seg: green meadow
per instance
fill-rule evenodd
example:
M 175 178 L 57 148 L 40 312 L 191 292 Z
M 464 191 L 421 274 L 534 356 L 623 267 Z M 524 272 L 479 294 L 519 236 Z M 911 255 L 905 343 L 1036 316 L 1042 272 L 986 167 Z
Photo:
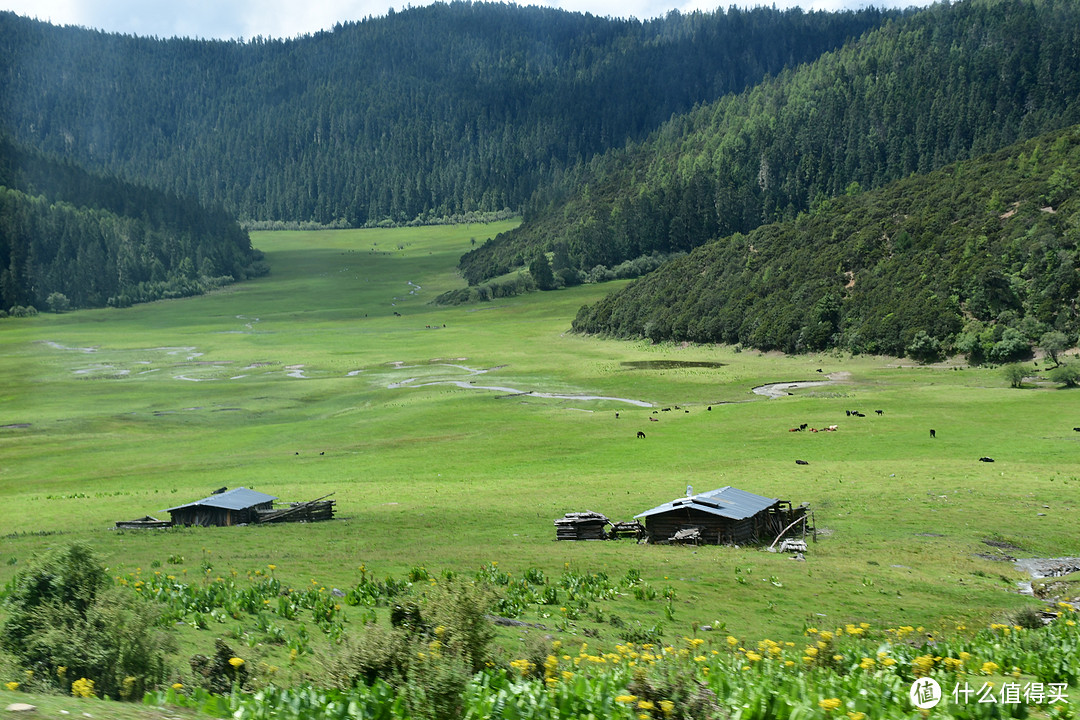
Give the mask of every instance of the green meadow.
M 252 240 L 271 264 L 271 275 L 202 297 L 1 322 L 0 334 L 0 582 L 6 582 L 37 553 L 54 544 L 83 539 L 99 551 L 115 574 L 165 572 L 197 578 L 276 567 L 277 576 L 290 583 L 350 589 L 365 571 L 402 578 L 413 568 L 470 573 L 491 562 L 515 575 L 535 567 L 556 578 L 568 568 L 620 579 L 631 569 L 672 599 L 611 599 L 602 609 L 647 626 L 660 622 L 673 639 L 716 621 L 739 637 L 795 639 L 810 625 L 923 626 L 932 633 L 979 626 L 1035 601 L 1014 592 L 1021 577 L 1003 557 L 1079 555 L 1080 395 L 1034 378 L 1013 390 L 997 368 L 968 368 L 961 360 L 935 366 L 839 354 L 784 356 L 717 346 L 654 345 L 573 335 L 569 323 L 581 305 L 596 301 L 617 284 L 594 285 L 455 307 L 433 306 L 430 299 L 463 283 L 454 270 L 461 253 L 513 223 L 383 230 L 255 233 Z M 556 542 L 552 521 L 569 511 L 595 510 L 620 521 L 684 494 L 687 484 L 702 492 L 727 485 L 811 506 L 819 533 L 802 563 L 755 548 L 650 546 L 619 542 Z M 334 493 L 338 519 L 328 523 L 118 532 L 112 525 L 204 497 L 220 486 L 253 488 L 292 502 Z M 770 401 L 750 389 L 769 382 L 824 379 L 836 380 Z M 560 631 L 567 638 L 588 629 L 601 645 L 620 642 L 614 626 L 584 617 Z M 197 634 L 187 642 L 205 652 L 213 643 Z M 803 423 L 837 432 L 788 432 Z M 555 626 L 533 612 L 522 619 Z

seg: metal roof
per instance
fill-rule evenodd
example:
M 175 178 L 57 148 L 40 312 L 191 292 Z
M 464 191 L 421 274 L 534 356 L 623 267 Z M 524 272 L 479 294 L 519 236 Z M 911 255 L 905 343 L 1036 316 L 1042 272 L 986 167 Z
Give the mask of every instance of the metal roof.
M 185 508 L 199 506 L 233 510 L 239 510 L 276 500 L 277 497 L 241 487 L 219 494 L 215 494 L 197 501 L 167 509 L 165 513 Z
M 778 502 L 778 498 L 768 498 L 728 486 L 723 488 L 678 499 L 639 514 L 634 518 L 643 518 L 680 509 L 692 509 L 735 520 L 741 520 L 752 516 Z

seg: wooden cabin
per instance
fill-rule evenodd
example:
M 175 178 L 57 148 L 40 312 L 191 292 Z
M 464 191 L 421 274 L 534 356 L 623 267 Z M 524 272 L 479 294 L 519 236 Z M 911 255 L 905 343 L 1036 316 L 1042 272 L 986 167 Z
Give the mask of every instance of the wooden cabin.
M 694 537 L 703 544 L 729 544 L 740 545 L 770 543 L 790 524 L 807 515 L 805 506 L 793 508 L 790 502 L 764 497 L 728 486 L 723 488 L 677 499 L 637 515 L 636 519 L 643 520 L 651 542 L 672 542 L 682 531 L 681 537 Z M 786 534 L 797 534 L 805 531 L 805 523 L 796 523 Z
M 173 525 L 196 526 L 227 526 L 258 523 L 260 519 L 260 511 L 269 511 L 273 509 L 273 502 L 276 497 L 241 487 L 193 502 L 166 510 L 171 516 Z

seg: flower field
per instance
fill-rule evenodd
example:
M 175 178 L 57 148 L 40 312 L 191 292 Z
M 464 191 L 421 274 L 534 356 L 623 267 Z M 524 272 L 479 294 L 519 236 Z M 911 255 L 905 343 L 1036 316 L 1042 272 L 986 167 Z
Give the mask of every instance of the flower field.
M 959 718 L 1029 717 L 1076 718 L 1076 685 L 1080 670 L 1080 634 L 1072 608 L 1063 605 L 1059 617 L 1040 630 L 997 624 L 970 636 L 922 640 L 917 627 L 878 629 L 851 625 L 830 630 L 807 628 L 804 643 L 740 640 L 732 636 L 685 637 L 679 646 L 621 644 L 605 653 L 583 644 L 573 652 L 557 645 L 541 668 L 525 659 L 475 674 L 466 689 L 464 718 L 546 719 L 599 718 L 650 720 L 716 717 L 762 720 L 954 717 Z M 307 687 L 292 689 L 267 688 L 257 693 L 235 693 L 226 699 L 174 689 L 146 695 L 146 704 L 172 703 L 242 720 L 322 718 L 409 718 L 401 698 L 385 683 L 379 682 L 346 693 Z M 935 707 L 921 710 L 912 705 L 908 691 L 919 678 L 932 678 L 941 686 L 943 697 Z

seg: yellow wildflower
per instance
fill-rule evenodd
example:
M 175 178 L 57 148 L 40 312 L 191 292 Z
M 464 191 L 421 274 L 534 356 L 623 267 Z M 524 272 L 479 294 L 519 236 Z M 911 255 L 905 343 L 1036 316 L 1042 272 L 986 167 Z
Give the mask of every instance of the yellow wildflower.
M 916 677 L 923 677 L 929 674 L 933 667 L 935 662 L 934 657 L 930 655 L 923 655 L 915 658 L 912 662 L 912 669 Z
M 659 704 L 662 711 L 665 715 L 669 715 L 673 713 L 674 709 L 674 703 L 669 700 L 661 700 Z
M 81 678 L 72 683 L 71 690 L 71 694 L 76 697 L 90 698 L 95 696 L 93 681 L 85 678 Z
M 738 644 L 738 640 L 734 637 L 729 635 L 726 640 L 728 644 L 728 645 L 733 647 L 737 645 Z
M 758 661 L 762 659 L 761 655 L 757 653 L 749 650 L 746 654 L 747 659 L 753 662 Z
M 637 696 L 633 695 L 626 694 L 622 695 L 616 696 L 615 701 L 622 703 L 633 703 L 638 700 Z
M 859 712 L 857 711 L 847 712 L 847 714 L 850 720 L 864 720 L 866 717 L 865 713 Z
M 244 665 L 245 661 L 238 657 L 231 657 L 228 662 L 234 669 L 238 669 Z
M 638 702 L 637 708 L 641 710 L 652 710 L 656 707 L 653 702 L 646 700 L 642 700 Z
M 182 683 L 177 682 L 172 685 L 172 689 L 176 690 L 180 690 L 184 687 Z
M 20 684 L 14 681 L 10 681 L 12 682 L 7 682 L 5 686 L 8 690 L 13 692 L 17 690 Z
M 827 711 L 831 711 L 836 709 L 841 706 L 841 701 L 837 698 L 826 698 L 819 701 L 818 705 Z
M 867 657 L 863 657 L 860 663 L 860 668 L 866 670 L 870 670 L 876 665 L 876 661 L 874 659 Z
M 528 676 L 534 667 L 533 663 L 527 659 L 519 659 L 510 662 L 510 666 L 519 672 L 522 677 Z
M 999 666 L 995 663 L 991 661 L 987 661 L 982 664 L 981 668 L 981 672 L 988 675 L 992 674 L 998 670 Z

